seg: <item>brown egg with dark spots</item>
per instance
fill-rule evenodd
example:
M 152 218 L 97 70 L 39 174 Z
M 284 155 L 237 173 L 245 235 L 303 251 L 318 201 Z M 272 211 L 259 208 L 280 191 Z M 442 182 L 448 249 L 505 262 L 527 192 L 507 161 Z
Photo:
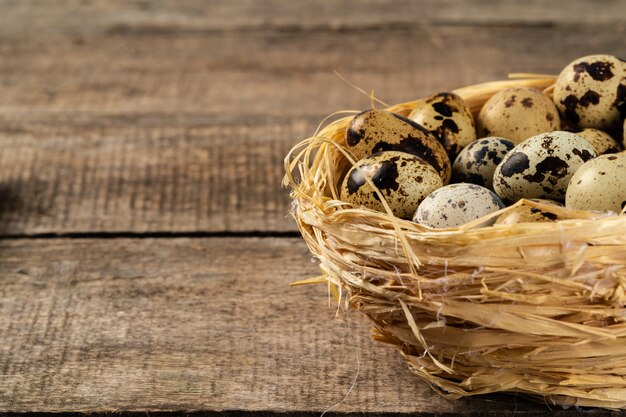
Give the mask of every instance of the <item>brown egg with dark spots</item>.
M 566 201 L 566 207 L 581 210 L 608 211 L 619 213 L 626 207 L 626 152 L 603 155 L 585 163 L 573 176 L 567 190 Z
M 431 96 L 420 102 L 414 110 L 409 114 L 408 118 L 430 131 L 442 143 L 452 161 L 463 148 L 476 139 L 475 125 L 473 117 L 469 108 L 463 99 L 455 93 L 443 92 Z
M 527 205 L 521 205 L 521 206 L 513 208 L 499 216 L 494 224 L 509 224 L 526 223 L 551 222 L 559 220 L 559 216 L 547 210 L 543 210 L 538 208 Z M 531 201 L 548 205 L 563 207 L 563 204 L 553 200 L 537 199 L 531 199 Z
M 452 170 L 452 182 L 457 183 L 471 183 L 483 186 L 493 191 L 493 176 L 496 168 L 506 155 L 515 145 L 510 141 L 503 138 L 495 137 L 489 137 L 480 139 L 471 143 L 461 151 L 454 162 Z
M 440 175 L 444 183 L 448 183 L 451 175 L 451 163 L 443 146 L 427 129 L 404 117 L 387 111 L 369 110 L 356 115 L 348 126 L 346 134 L 346 143 L 347 147 L 357 159 L 361 159 L 371 154 L 386 151 L 396 151 L 409 153 L 423 159 L 433 167 Z
M 505 138 L 517 144 L 528 138 L 540 133 L 554 131 L 560 129 L 560 120 L 558 112 L 552 101 L 538 90 L 527 87 L 514 87 L 500 91 L 489 99 L 481 109 L 476 121 L 477 125 L 477 133 L 479 137 L 496 136 Z
M 474 184 L 460 183 L 458 184 L 450 184 L 435 191 L 427 197 L 419 206 L 413 218 L 414 222 L 434 228 L 447 228 L 460 226 L 502 209 L 504 205 L 497 195 L 485 188 Z M 494 223 L 495 219 L 489 219 L 479 226 L 488 226 Z
M 584 163 L 597 156 L 595 149 L 587 140 L 569 132 L 557 131 L 545 133 L 529 138 L 511 150 L 496 168 L 493 180 L 494 192 L 506 202 L 513 203 L 522 198 L 538 198 L 558 200 L 564 199 L 568 184 L 572 176 Z
M 589 141 L 596 151 L 598 155 L 613 153 L 616 153 L 622 151 L 622 145 L 615 140 L 612 136 L 605 132 L 597 129 L 587 128 L 576 133 L 577 135 Z
M 378 194 L 367 179 L 379 190 L 395 216 L 408 219 L 413 215 L 421 201 L 434 190 L 443 186 L 443 182 L 440 176 L 429 163 L 418 157 L 402 152 L 388 151 L 375 154 L 359 161 L 348 173 L 344 179 L 341 189 L 341 199 L 356 206 L 362 206 L 385 213 L 385 208 Z
M 626 115 L 626 63 L 615 56 L 607 55 L 590 55 L 576 60 L 567 65 L 559 75 L 554 88 L 553 99 L 563 119 L 570 125 L 576 128 L 593 128 L 610 131 L 618 129 Z

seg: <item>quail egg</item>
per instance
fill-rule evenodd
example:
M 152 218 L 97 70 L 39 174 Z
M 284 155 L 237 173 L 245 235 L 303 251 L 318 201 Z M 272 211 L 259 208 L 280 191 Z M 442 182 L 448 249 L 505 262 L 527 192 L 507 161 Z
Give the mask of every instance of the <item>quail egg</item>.
M 521 198 L 542 198 L 559 200 L 564 199 L 568 183 L 575 171 L 587 161 L 596 157 L 595 149 L 587 140 L 569 132 L 558 131 L 544 133 L 527 139 L 510 151 L 496 168 L 493 181 L 494 190 L 500 198 L 507 202 L 514 202 Z
M 517 144 L 530 137 L 540 133 L 554 131 L 560 129 L 560 120 L 558 112 L 552 101 L 538 90 L 526 87 L 514 87 L 500 91 L 489 99 L 482 108 L 477 118 L 477 133 L 479 137 L 490 136 L 498 136 L 503 137 Z
M 622 146 L 609 134 L 600 130 L 591 128 L 587 128 L 579 132 L 576 132 L 576 134 L 584 138 L 590 142 L 596 151 L 598 155 L 621 152 Z
M 426 197 L 419 206 L 413 218 L 414 222 L 435 228 L 446 228 L 459 226 L 504 208 L 502 201 L 491 191 L 483 187 L 473 184 L 461 183 L 459 184 L 450 184 L 435 191 Z M 496 219 L 491 219 L 482 224 L 485 226 L 493 224 Z
M 420 158 L 403 152 L 388 151 L 375 154 L 361 160 L 348 173 L 344 179 L 341 190 L 341 199 L 357 206 L 364 206 L 371 209 L 385 212 L 385 209 L 373 187 L 366 181 L 367 177 L 376 186 L 387 202 L 395 216 L 410 219 L 421 201 L 430 193 L 443 185 L 442 179 L 432 166 Z
M 591 55 L 577 59 L 566 66 L 559 75 L 554 88 L 553 99 L 561 115 L 566 122 L 574 127 L 584 128 L 588 127 L 606 130 L 618 129 L 626 113 L 626 63 L 618 58 L 610 55 Z
M 559 216 L 549 211 L 547 211 L 526 205 L 521 205 L 521 206 L 513 208 L 499 216 L 494 224 L 513 224 L 522 223 L 549 222 L 559 220 Z M 530 201 L 554 206 L 563 207 L 563 204 L 553 200 L 537 199 L 531 199 Z
M 451 163 L 444 148 L 439 142 L 427 129 L 404 117 L 387 111 L 369 110 L 359 114 L 352 120 L 347 129 L 346 140 L 347 146 L 357 159 L 361 159 L 373 153 L 384 151 L 397 151 L 406 152 L 418 156 L 430 164 L 440 175 L 445 183 L 449 182 L 451 171 Z
M 452 182 L 458 183 L 463 182 L 476 184 L 487 188 L 493 191 L 493 177 L 496 167 L 510 150 L 514 148 L 514 143 L 506 139 L 497 137 L 490 137 L 480 139 L 471 143 L 461 151 L 454 162 L 452 169 Z
M 463 148 L 476 139 L 474 120 L 469 108 L 465 102 L 461 97 L 453 93 L 443 92 L 428 97 L 409 114 L 408 118 L 429 130 L 443 145 L 452 161 Z
M 620 213 L 626 206 L 626 152 L 603 155 L 587 162 L 575 172 L 571 180 L 566 195 L 566 207 L 581 210 L 610 211 Z

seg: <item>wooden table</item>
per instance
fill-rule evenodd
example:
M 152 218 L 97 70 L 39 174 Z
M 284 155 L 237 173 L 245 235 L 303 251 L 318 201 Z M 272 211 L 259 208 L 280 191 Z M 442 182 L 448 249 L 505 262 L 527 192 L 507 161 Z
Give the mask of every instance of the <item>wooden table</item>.
M 413 413 L 417 415 L 550 415 L 550 409 L 512 396 L 500 395 L 452 402 L 442 399 L 411 374 L 393 349 L 371 342 L 364 318 L 335 311 L 324 286 L 289 288 L 288 284 L 319 272 L 288 214 L 288 192 L 280 187 L 283 158 L 291 146 L 311 134 L 319 121 L 332 110 L 368 108 L 369 99 L 338 78 L 332 70 L 391 104 L 460 86 L 504 77 L 511 71 L 554 73 L 577 56 L 599 52 L 626 56 L 626 1 L 457 1 L 453 0 L 330 2 L 196 0 L 34 1 L 0 0 L 0 412 L 123 412 L 200 412 L 268 416 L 287 412 L 313 417 L 328 409 L 335 413 Z M 609 416 L 607 411 L 556 411 L 556 415 Z

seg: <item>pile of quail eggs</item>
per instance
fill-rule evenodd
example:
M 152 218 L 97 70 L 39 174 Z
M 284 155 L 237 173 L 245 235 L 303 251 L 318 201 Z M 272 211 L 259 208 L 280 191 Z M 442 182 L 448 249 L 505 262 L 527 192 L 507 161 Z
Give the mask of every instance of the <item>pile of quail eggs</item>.
M 369 110 L 355 116 L 346 130 L 346 146 L 358 161 L 346 175 L 341 186 L 341 199 L 349 203 L 385 212 L 384 199 L 395 216 L 436 228 L 456 227 L 497 211 L 523 198 L 549 205 L 564 206 L 573 209 L 620 213 L 626 205 L 626 122 L 626 62 L 610 55 L 591 55 L 573 61 L 562 70 L 555 84 L 552 99 L 538 90 L 527 87 L 517 87 L 501 90 L 484 104 L 475 121 L 464 99 L 454 93 L 439 93 L 425 99 L 406 117 L 386 111 Z M 482 225 L 553 221 L 559 219 L 554 213 L 526 206 L 519 206 Z

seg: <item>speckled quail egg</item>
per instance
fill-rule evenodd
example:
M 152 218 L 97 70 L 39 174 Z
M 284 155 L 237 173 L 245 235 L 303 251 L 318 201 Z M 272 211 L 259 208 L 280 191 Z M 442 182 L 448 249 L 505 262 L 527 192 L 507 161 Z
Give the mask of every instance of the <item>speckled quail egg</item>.
M 463 148 L 476 139 L 475 126 L 473 117 L 469 108 L 463 99 L 455 93 L 443 92 L 428 97 L 409 114 L 408 118 L 427 129 L 441 142 L 448 153 L 449 157 L 453 160 Z
M 490 136 L 498 136 L 503 137 L 517 144 L 530 137 L 540 133 L 554 131 L 560 129 L 560 120 L 558 112 L 552 101 L 538 90 L 527 87 L 514 87 L 500 91 L 489 99 L 482 108 L 477 118 L 477 133 L 479 137 Z
M 566 197 L 566 207 L 581 210 L 610 211 L 620 213 L 626 206 L 626 151 L 622 153 L 603 155 L 589 161 L 579 168 L 570 181 Z
M 559 216 L 549 211 L 527 205 L 521 205 L 521 206 L 513 208 L 499 216 L 494 224 L 510 224 L 525 223 L 548 222 L 559 220 Z M 563 207 L 563 204 L 553 200 L 537 199 L 531 199 L 531 201 L 548 205 Z
M 596 151 L 598 155 L 621 152 L 622 146 L 609 134 L 600 130 L 591 128 L 586 128 L 579 132 L 576 132 L 576 134 L 584 138 L 590 142 Z
M 441 176 L 444 182 L 448 184 L 451 174 L 451 163 L 444 148 L 439 142 L 427 129 L 404 117 L 387 111 L 370 110 L 358 114 L 350 123 L 347 130 L 346 139 L 347 146 L 357 159 L 361 159 L 373 153 L 384 151 L 397 151 L 406 152 L 418 156 L 430 164 Z
M 493 181 L 494 189 L 498 196 L 506 202 L 514 202 L 521 198 L 542 198 L 559 200 L 564 199 L 568 183 L 575 171 L 587 161 L 597 156 L 594 148 L 589 142 L 573 133 L 561 131 L 542 133 L 526 140 L 510 151 L 496 168 Z
M 625 149 L 626 147 L 626 119 L 624 120 L 623 131 L 623 139 L 622 144 Z
M 348 173 L 344 179 L 341 190 L 341 199 L 357 206 L 364 206 L 378 211 L 385 212 L 384 207 L 378 195 L 365 178 L 369 178 L 385 198 L 395 216 L 410 219 L 421 201 L 430 193 L 443 185 L 442 179 L 432 166 L 422 159 L 413 155 L 402 152 L 391 151 L 374 154 L 361 160 Z
M 554 88 L 553 99 L 563 119 L 572 126 L 582 128 L 588 127 L 609 130 L 617 129 L 626 115 L 626 63 L 618 58 L 610 55 L 591 55 L 577 59 L 566 66 L 559 75 Z
M 457 183 L 463 182 L 476 184 L 487 188 L 493 191 L 493 175 L 497 165 L 501 162 L 504 157 L 515 145 L 506 139 L 497 137 L 487 137 L 473 142 L 463 149 L 454 162 L 452 170 L 452 182 Z
M 426 197 L 419 206 L 413 218 L 414 222 L 435 228 L 446 228 L 459 226 L 504 208 L 502 201 L 491 191 L 483 187 L 473 184 L 461 183 L 459 184 L 450 184 L 435 191 Z M 492 225 L 495 219 L 490 219 L 480 226 Z

